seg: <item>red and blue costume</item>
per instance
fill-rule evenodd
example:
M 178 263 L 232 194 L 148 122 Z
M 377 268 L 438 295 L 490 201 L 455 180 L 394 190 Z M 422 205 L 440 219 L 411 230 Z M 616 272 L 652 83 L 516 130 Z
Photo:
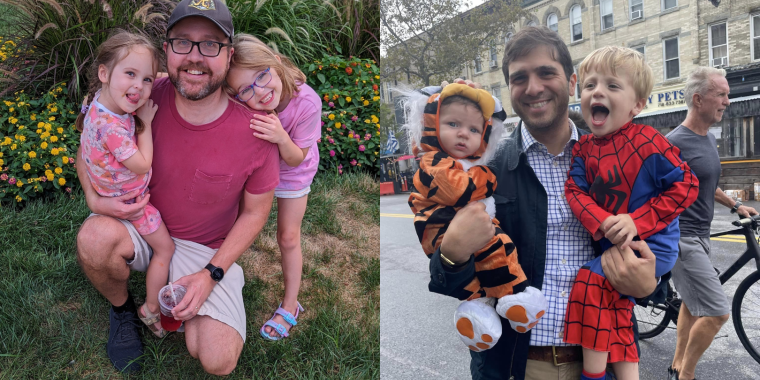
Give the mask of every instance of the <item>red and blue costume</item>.
M 629 213 L 634 222 L 640 239 L 645 240 L 656 257 L 655 276 L 660 276 L 671 270 L 677 258 L 679 235 L 678 215 L 696 200 L 698 193 L 698 180 L 686 163 L 680 159 L 680 150 L 669 143 L 665 137 L 652 127 L 630 123 L 603 138 L 585 134 L 573 148 L 573 159 L 565 187 L 567 200 L 574 214 L 601 245 L 603 252 L 613 245 L 599 228 L 607 217 Z M 564 341 L 598 351 L 609 351 L 608 362 L 638 362 L 631 320 L 631 314 L 634 303 L 632 297 L 619 294 L 605 278 L 599 256 L 580 268 L 570 295 L 565 320 Z

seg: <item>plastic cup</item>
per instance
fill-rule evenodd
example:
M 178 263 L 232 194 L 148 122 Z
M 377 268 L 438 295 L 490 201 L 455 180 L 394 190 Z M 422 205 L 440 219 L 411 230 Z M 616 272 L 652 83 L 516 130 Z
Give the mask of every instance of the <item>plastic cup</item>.
M 170 331 L 176 331 L 181 326 L 182 322 L 175 319 L 172 314 L 172 310 L 183 298 L 186 292 L 186 288 L 183 286 L 174 284 L 172 285 L 166 285 L 159 291 L 158 298 L 160 309 L 160 319 L 163 329 Z M 173 299 L 171 287 L 173 287 L 176 300 Z

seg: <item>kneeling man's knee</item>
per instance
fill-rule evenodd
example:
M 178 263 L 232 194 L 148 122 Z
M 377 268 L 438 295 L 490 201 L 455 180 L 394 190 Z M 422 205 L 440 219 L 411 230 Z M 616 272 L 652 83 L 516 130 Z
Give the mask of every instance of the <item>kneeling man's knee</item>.
M 213 375 L 222 376 L 230 374 L 236 367 L 239 356 L 239 354 L 232 357 L 217 357 L 212 360 L 205 360 L 202 356 L 200 360 L 203 367 L 206 372 Z

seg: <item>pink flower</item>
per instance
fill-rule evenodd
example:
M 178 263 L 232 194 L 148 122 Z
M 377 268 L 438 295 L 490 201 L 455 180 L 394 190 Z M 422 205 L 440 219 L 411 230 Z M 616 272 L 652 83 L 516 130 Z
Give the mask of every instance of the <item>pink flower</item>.
M 0 176 L 0 180 L 3 180 L 4 181 L 8 179 L 8 175 L 4 173 L 1 175 Z
M 359 147 L 359 151 L 361 152 L 365 151 L 365 147 L 364 145 L 360 145 Z
M 334 108 L 335 106 L 333 102 L 329 102 L 328 105 L 330 108 Z
M 69 158 L 69 163 L 74 164 L 75 162 L 74 158 L 69 157 L 71 158 Z
M 350 163 L 351 163 L 352 166 L 355 166 L 357 163 L 358 162 L 354 159 L 352 159 Z
M 321 143 L 322 142 L 321 138 L 318 138 L 317 143 Z
M 332 131 L 332 128 L 327 128 L 327 131 L 330 132 Z
M 69 193 L 73 192 L 71 191 L 73 190 L 69 187 L 66 187 L 65 191 Z
M 343 168 L 343 165 L 341 164 L 339 164 L 338 168 L 341 169 Z
M 321 121 L 321 126 L 324 126 L 325 122 L 323 121 Z
M 343 172 L 342 169 L 339 169 L 339 173 L 341 176 Z
M 352 117 L 351 120 L 354 121 L 354 122 L 358 120 L 358 115 L 357 117 L 356 115 Z
M 370 134 L 366 134 L 364 138 L 365 140 L 366 141 L 371 139 L 371 135 Z
M 42 182 L 46 182 L 47 180 L 48 179 L 44 176 L 43 176 L 38 179 Z
M 8 179 L 9 184 L 13 185 L 17 182 L 15 177 L 11 177 L 9 181 Z
M 331 138 L 333 137 L 329 138 L 329 142 L 330 144 L 334 144 L 335 142 L 333 138 Z
M 334 157 L 335 156 L 335 152 L 334 150 L 330 150 L 330 151 L 329 153 L 331 157 Z

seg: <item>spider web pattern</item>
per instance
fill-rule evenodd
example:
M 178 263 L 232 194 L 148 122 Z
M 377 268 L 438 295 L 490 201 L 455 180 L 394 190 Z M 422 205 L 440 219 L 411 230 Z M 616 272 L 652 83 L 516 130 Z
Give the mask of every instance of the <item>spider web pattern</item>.
M 639 358 L 635 344 L 631 317 L 633 302 L 616 291 L 606 279 L 585 266 L 579 271 L 570 294 L 565 320 L 565 330 L 563 339 L 566 343 L 579 344 L 585 348 L 603 352 L 609 352 L 608 363 L 621 362 L 638 362 Z
M 684 209 L 692 204 L 698 195 L 698 181 L 687 165 L 680 157 L 680 150 L 668 142 L 654 127 L 629 123 L 611 135 L 600 138 L 589 135 L 583 136 L 573 149 L 573 161 L 566 185 L 566 194 L 570 207 L 585 227 L 599 239 L 599 228 L 604 220 L 612 214 L 612 201 L 605 205 L 589 195 L 590 186 L 598 176 L 608 176 L 617 169 L 621 183 L 613 189 L 625 193 L 627 199 L 618 210 L 618 214 L 627 213 L 631 215 L 640 237 L 645 239 L 667 227 Z M 637 207 L 631 203 L 648 195 L 652 198 Z M 614 178 L 608 178 L 603 182 L 610 183 Z

